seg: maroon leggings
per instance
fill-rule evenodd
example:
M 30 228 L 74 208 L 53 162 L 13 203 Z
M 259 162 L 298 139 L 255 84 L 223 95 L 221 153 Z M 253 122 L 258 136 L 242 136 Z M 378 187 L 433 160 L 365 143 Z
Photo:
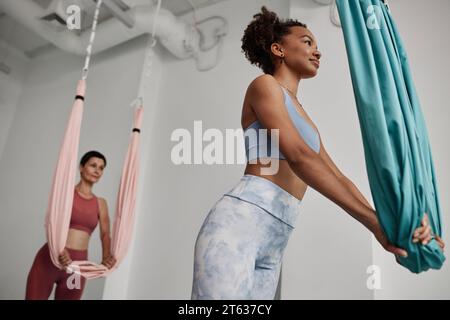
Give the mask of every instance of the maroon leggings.
M 55 300 L 80 300 L 84 289 L 86 280 L 84 277 L 68 273 L 64 270 L 58 269 L 51 261 L 48 245 L 47 243 L 42 246 L 38 252 L 28 275 L 25 300 L 43 300 L 48 299 L 53 289 L 54 284 L 56 283 Z M 87 250 L 76 250 L 67 248 L 68 251 L 72 260 L 87 260 L 88 253 Z M 79 277 L 79 288 L 70 288 L 78 282 L 74 279 L 75 275 Z M 70 276 L 69 287 L 67 286 L 67 280 Z

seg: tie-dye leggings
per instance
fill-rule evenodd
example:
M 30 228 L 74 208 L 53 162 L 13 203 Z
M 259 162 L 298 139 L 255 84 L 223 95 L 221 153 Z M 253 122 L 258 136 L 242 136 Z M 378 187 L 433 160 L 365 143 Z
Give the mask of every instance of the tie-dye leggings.
M 261 177 L 246 174 L 241 179 L 238 184 L 217 201 L 208 214 L 199 232 L 195 246 L 192 299 L 273 299 L 276 292 L 280 271 L 282 256 L 298 215 L 301 201 L 269 180 Z

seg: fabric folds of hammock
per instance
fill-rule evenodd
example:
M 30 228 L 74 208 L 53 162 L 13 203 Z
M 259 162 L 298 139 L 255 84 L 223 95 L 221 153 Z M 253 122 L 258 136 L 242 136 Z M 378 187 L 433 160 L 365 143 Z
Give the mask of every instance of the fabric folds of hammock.
M 73 201 L 73 193 L 75 186 L 78 163 L 77 161 L 80 132 L 84 103 L 82 99 L 76 99 L 72 108 L 56 167 L 46 215 L 46 235 L 53 264 L 62 270 L 63 268 L 57 259 L 65 248 L 71 216 Z M 79 273 L 85 278 L 90 279 L 105 276 L 116 268 L 124 258 L 130 243 L 134 222 L 137 187 L 137 180 L 139 168 L 139 141 L 140 137 L 139 130 L 133 130 L 124 164 L 118 193 L 112 235 L 111 252 L 118 261 L 113 268 L 108 269 L 104 266 L 88 261 L 75 261 L 68 267 L 68 271 Z M 134 129 L 140 129 L 143 115 L 143 109 L 141 105 L 135 112 Z M 77 89 L 77 96 L 84 97 L 86 85 L 84 80 L 80 80 Z
M 411 241 L 414 230 L 420 226 L 424 213 L 428 213 L 431 229 L 436 234 L 442 236 L 440 205 L 436 176 L 426 126 L 411 74 L 406 53 L 396 26 L 385 4 L 379 0 L 337 0 L 337 6 L 343 30 L 365 154 L 366 165 L 371 191 L 379 221 L 389 240 L 394 244 L 407 250 L 408 258 L 398 257 L 397 261 L 412 272 L 417 273 L 431 269 L 440 269 L 445 259 L 442 250 L 434 239 L 426 245 L 416 244 Z

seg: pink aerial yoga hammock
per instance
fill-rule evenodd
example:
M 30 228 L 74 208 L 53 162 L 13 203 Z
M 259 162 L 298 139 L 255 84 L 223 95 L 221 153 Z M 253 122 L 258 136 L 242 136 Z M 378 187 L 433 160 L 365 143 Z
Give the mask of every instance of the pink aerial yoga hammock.
M 88 54 L 83 72 L 83 79 L 79 81 L 76 92 L 77 96 L 73 105 L 60 151 L 48 204 L 45 222 L 47 239 L 51 258 L 54 265 L 61 269 L 65 268 L 59 262 L 58 257 L 64 250 L 68 234 L 73 202 L 73 195 L 76 179 L 78 151 L 81 123 L 84 105 L 84 97 L 86 89 L 86 80 L 89 61 L 101 0 L 98 0 L 90 42 L 87 50 Z M 134 223 L 137 187 L 137 179 L 139 168 L 139 142 L 143 111 L 142 104 L 135 110 L 134 126 L 123 168 L 117 200 L 112 236 L 111 252 L 117 262 L 110 270 L 104 266 L 88 261 L 74 261 L 66 270 L 77 273 L 88 279 L 105 276 L 116 269 L 125 256 L 130 243 Z
M 57 163 L 46 216 L 46 233 L 52 261 L 55 266 L 63 268 L 57 259 L 65 248 L 71 215 L 73 200 L 73 193 L 78 163 L 77 161 L 80 130 L 84 104 L 82 99 L 76 99 L 73 105 Z M 112 235 L 111 253 L 117 261 L 113 268 L 109 269 L 102 265 L 87 261 L 75 261 L 68 267 L 75 272 L 80 271 L 81 275 L 88 279 L 105 276 L 116 268 L 120 262 L 124 258 L 130 242 L 133 228 L 137 188 L 137 179 L 139 168 L 139 130 L 141 126 L 143 114 L 143 109 L 141 105 L 135 112 L 134 126 L 123 168 L 117 200 Z M 80 80 L 77 89 L 77 95 L 84 97 L 85 89 L 85 80 Z

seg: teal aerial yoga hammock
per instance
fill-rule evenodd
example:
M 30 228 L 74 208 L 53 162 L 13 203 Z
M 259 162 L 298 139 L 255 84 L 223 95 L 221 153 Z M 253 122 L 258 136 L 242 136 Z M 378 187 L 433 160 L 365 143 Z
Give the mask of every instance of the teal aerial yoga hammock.
M 337 6 L 344 35 L 363 142 L 367 170 L 371 191 L 379 221 L 390 242 L 408 251 L 408 258 L 396 257 L 399 263 L 414 273 L 419 273 L 430 268 L 440 269 L 445 259 L 442 251 L 434 238 L 425 246 L 411 241 L 414 230 L 420 226 L 424 213 L 428 213 L 431 229 L 434 234 L 441 236 L 440 208 L 437 184 L 428 135 L 409 67 L 406 53 L 399 34 L 386 4 L 379 0 L 336 0 Z

